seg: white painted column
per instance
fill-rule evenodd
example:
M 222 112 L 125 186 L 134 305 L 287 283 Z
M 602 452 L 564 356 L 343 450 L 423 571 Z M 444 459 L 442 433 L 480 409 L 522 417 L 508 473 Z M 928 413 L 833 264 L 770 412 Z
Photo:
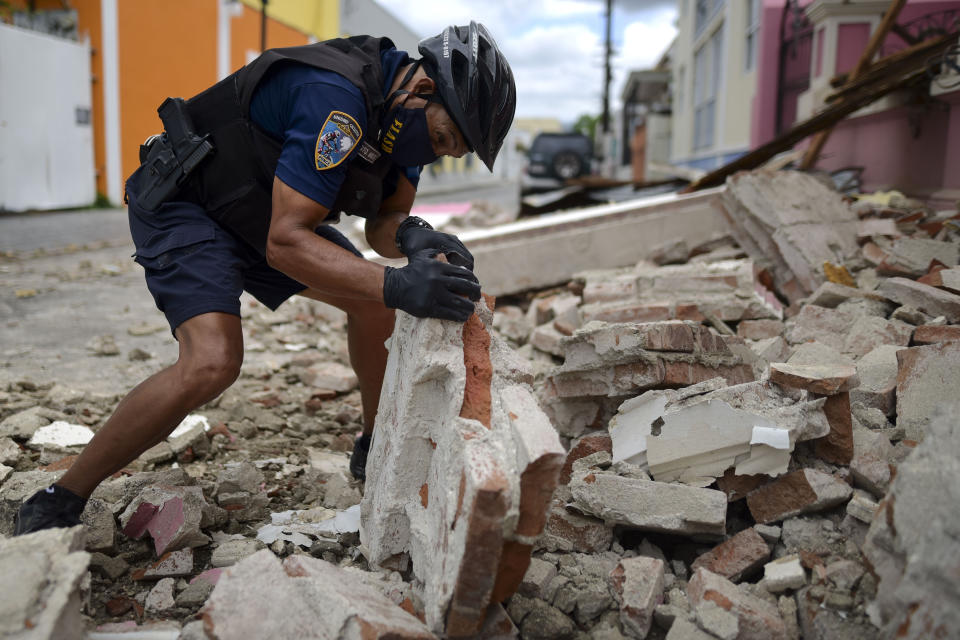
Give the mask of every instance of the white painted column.
M 107 198 L 113 203 L 119 205 L 123 198 L 123 178 L 122 173 L 120 101 L 117 0 L 101 0 L 102 59 L 103 69 L 104 112 Z
M 218 4 L 217 19 L 217 77 L 218 81 L 227 76 L 231 72 L 230 65 L 231 37 L 231 19 L 235 13 L 233 5 L 238 4 L 233 0 L 219 0 Z

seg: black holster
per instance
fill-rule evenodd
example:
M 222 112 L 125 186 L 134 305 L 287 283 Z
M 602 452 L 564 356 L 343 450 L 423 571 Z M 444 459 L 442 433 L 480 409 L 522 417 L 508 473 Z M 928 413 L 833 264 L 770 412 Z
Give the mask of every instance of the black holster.
M 195 133 L 191 119 L 181 98 L 169 98 L 157 109 L 165 129 L 163 133 L 148 140 L 140 149 L 140 157 L 143 168 L 139 185 L 138 202 L 145 210 L 152 211 L 174 194 L 192 172 L 214 149 L 207 135 L 200 136 Z

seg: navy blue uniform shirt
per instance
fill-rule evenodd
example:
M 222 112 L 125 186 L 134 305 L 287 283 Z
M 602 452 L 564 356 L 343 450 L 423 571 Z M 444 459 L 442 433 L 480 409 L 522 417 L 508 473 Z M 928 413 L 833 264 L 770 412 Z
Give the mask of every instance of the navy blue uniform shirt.
M 367 123 L 363 96 L 360 90 L 339 74 L 299 64 L 287 64 L 270 71 L 255 90 L 250 106 L 250 118 L 267 133 L 282 141 L 282 149 L 275 175 L 284 183 L 305 196 L 328 208 L 332 207 L 343 181 L 359 137 L 368 133 L 368 127 L 378 128 L 380 123 Z M 392 47 L 381 54 L 384 83 L 383 91 L 386 98 L 399 68 L 409 62 L 409 55 Z M 383 197 L 387 198 L 395 192 L 401 172 L 416 188 L 421 169 L 395 166 L 384 180 Z

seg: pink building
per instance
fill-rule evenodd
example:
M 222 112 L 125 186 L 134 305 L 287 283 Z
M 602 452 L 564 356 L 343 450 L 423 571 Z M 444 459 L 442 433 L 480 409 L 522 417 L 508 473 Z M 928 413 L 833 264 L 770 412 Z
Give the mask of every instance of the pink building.
M 853 68 L 889 4 L 889 0 L 762 0 L 756 85 L 751 110 L 750 147 L 757 147 L 823 108 L 826 96 L 831 94 L 830 79 Z M 937 202 L 955 202 L 960 196 L 960 74 L 945 73 L 932 80 L 929 92 L 922 96 L 905 92 L 892 94 L 861 110 L 836 126 L 816 165 L 823 170 L 861 169 L 862 190 L 895 188 Z M 909 0 L 896 22 L 910 35 L 921 40 L 934 34 L 957 31 L 960 21 L 960 1 L 928 0 Z M 900 36 L 890 34 L 881 48 L 878 58 L 909 46 Z M 960 57 L 955 51 L 953 61 L 955 65 Z

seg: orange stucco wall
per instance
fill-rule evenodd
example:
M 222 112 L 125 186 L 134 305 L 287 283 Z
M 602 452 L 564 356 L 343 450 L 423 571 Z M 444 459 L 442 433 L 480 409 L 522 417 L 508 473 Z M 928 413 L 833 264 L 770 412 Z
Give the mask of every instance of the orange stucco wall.
M 117 0 L 117 35 L 119 91 L 121 173 L 124 180 L 139 164 L 138 147 L 148 136 L 160 131 L 162 126 L 155 110 L 167 96 L 191 97 L 217 81 L 218 0 L 165 0 L 161 2 L 148 2 L 141 0 Z M 69 6 L 77 11 L 80 37 L 90 37 L 95 166 L 98 193 L 106 193 L 106 163 L 102 13 L 101 0 L 69 0 Z M 231 18 L 230 54 L 231 71 L 245 64 L 248 51 L 259 52 L 261 13 L 241 4 L 241 15 Z M 309 40 L 305 34 L 274 19 L 267 19 L 267 46 L 272 48 L 307 44 Z M 63 8 L 63 0 L 37 0 L 36 7 L 41 10 Z M 26 0 L 11 0 L 12 9 L 26 9 Z
M 122 173 L 124 179 L 139 166 L 138 147 L 148 136 L 159 132 L 162 127 L 155 109 L 168 96 L 188 98 L 216 82 L 217 15 L 217 0 L 167 0 L 161 3 L 135 0 L 118 0 L 118 35 Z
M 242 4 L 242 14 L 232 20 L 231 39 L 231 72 L 246 64 L 248 51 L 260 52 L 261 14 Z M 303 45 L 309 43 L 306 35 L 273 19 L 268 19 L 267 23 L 266 44 L 267 48 L 274 48 Z
M 90 38 L 91 54 L 91 87 L 94 142 L 94 156 L 97 193 L 106 194 L 106 162 L 104 128 L 104 104 L 103 85 L 102 30 L 100 0 L 73 0 L 72 5 L 78 12 L 78 30 L 83 38 L 84 33 Z

